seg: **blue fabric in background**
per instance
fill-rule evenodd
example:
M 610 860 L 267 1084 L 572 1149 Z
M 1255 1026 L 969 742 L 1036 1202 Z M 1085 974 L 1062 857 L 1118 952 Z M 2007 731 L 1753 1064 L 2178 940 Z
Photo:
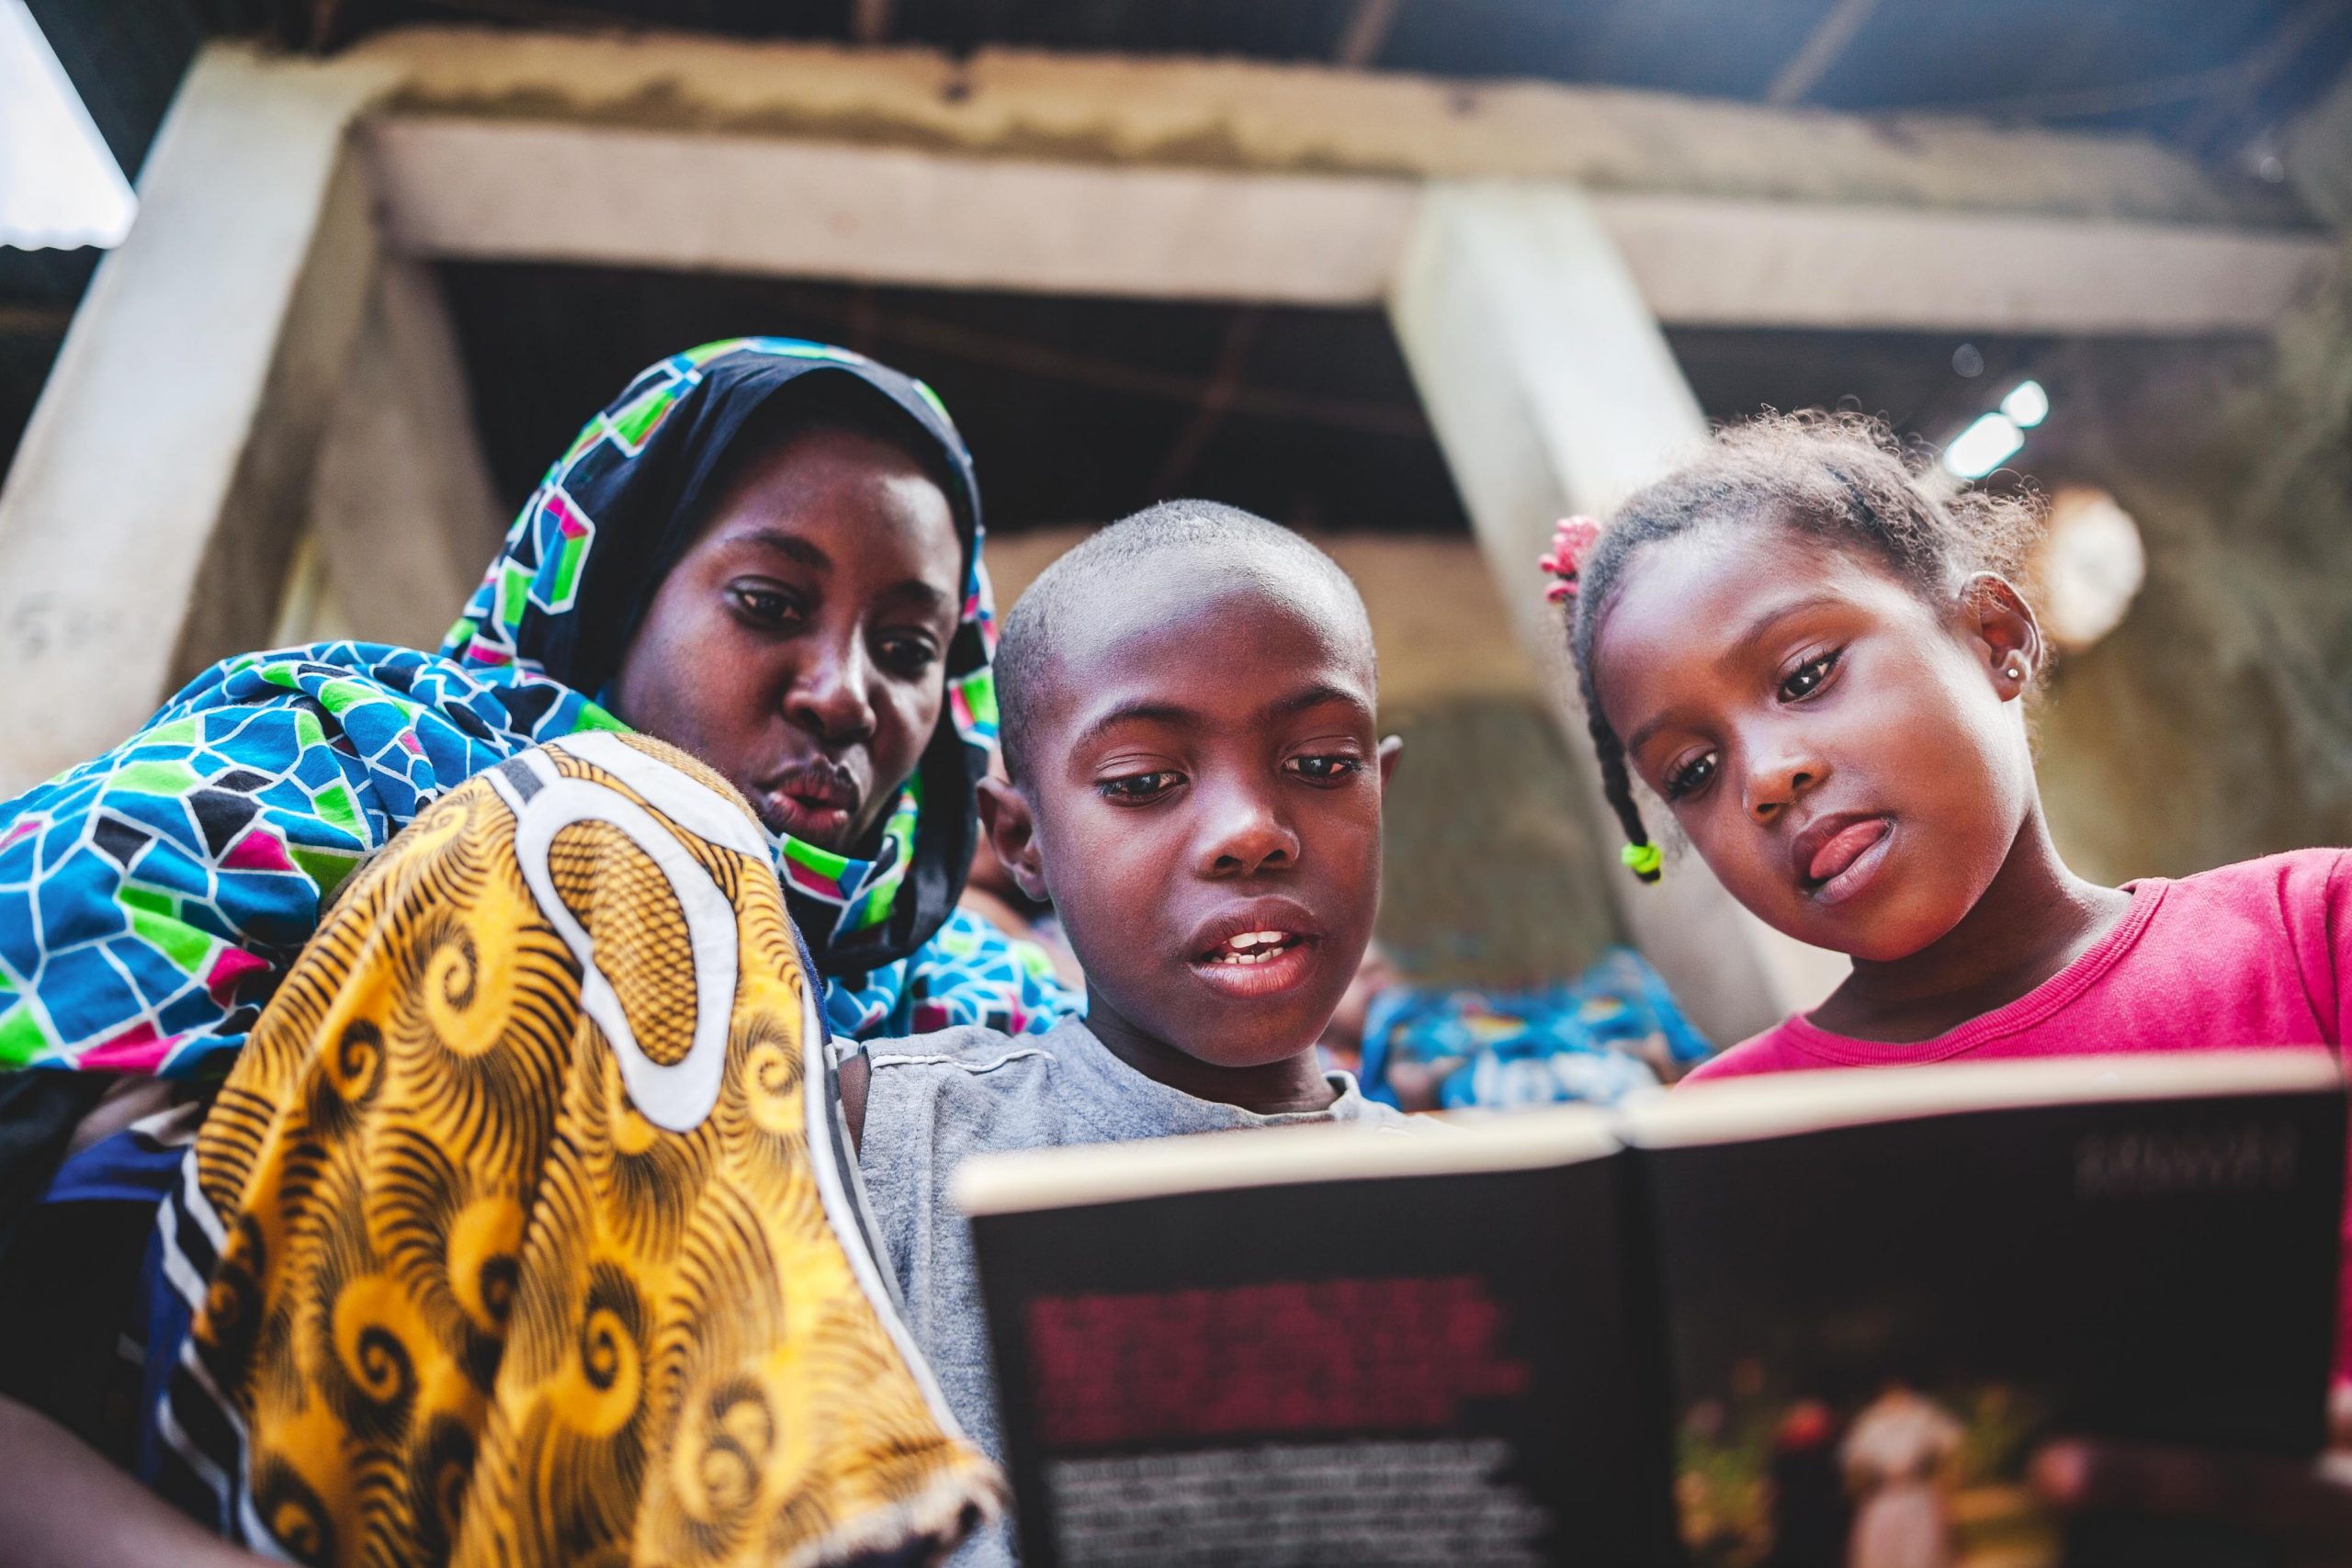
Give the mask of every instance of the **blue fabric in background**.
M 1400 987 L 1383 991 L 1372 1003 L 1366 1021 L 1361 1076 L 1366 1096 L 1395 1106 L 1399 1101 L 1390 1074 L 1399 1062 L 1445 1071 L 1439 1098 L 1442 1109 L 1503 1109 L 1569 1102 L 1610 1104 L 1661 1087 L 1660 1065 L 1670 1065 L 1674 1074 L 1711 1055 L 1712 1046 L 1686 1020 L 1656 971 L 1629 948 L 1612 947 L 1576 982 L 1516 991 Z

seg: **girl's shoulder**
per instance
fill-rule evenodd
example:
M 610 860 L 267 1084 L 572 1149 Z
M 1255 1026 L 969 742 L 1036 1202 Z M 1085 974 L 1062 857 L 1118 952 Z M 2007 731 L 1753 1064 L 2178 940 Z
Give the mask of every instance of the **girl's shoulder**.
M 2352 896 L 2352 848 L 2312 847 L 2234 863 L 2172 881 L 2168 886 L 2201 896 L 2298 898 Z

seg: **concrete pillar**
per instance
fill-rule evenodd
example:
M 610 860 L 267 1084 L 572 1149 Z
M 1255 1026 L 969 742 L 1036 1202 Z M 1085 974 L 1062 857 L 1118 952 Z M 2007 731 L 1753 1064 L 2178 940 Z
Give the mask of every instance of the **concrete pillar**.
M 1572 511 L 1601 515 L 1706 435 L 1703 416 L 1647 306 L 1587 198 L 1570 187 L 1493 184 L 1431 186 L 1418 217 L 1390 298 L 1390 314 L 1424 404 L 1524 645 L 1555 688 L 1561 724 L 1600 822 L 1611 826 L 1584 718 L 1575 697 L 1558 612 L 1545 601 L 1535 560 L 1547 547 L 1555 519 Z M 1819 1001 L 1846 972 L 1844 959 L 1784 939 L 1736 906 L 1694 854 L 1670 855 L 1666 878 L 1652 886 L 1612 874 L 1611 886 L 1625 932 L 1664 976 L 1696 1024 L 1725 1043 Z M 1651 801 L 1648 816 L 1664 826 L 1664 808 Z
M 266 640 L 304 512 L 321 434 L 362 321 L 379 248 L 367 188 L 345 141 L 352 120 L 398 82 L 398 68 L 369 61 L 270 62 L 245 46 L 213 44 L 200 55 L 166 119 L 140 180 L 141 212 L 128 241 L 104 262 L 73 324 L 0 496 L 0 799 L 119 741 L 167 694 L 212 659 Z
M 474 590 L 505 525 L 473 419 L 456 335 L 438 282 L 423 262 L 387 254 L 377 267 L 374 293 L 347 377 L 338 393 L 322 438 L 308 508 L 323 583 L 322 603 L 335 616 L 312 629 L 319 633 L 428 649 L 435 647 Z

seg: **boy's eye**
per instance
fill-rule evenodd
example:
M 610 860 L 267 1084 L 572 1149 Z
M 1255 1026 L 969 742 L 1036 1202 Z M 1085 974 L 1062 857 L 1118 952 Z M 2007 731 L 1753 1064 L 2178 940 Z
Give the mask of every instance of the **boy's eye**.
M 1363 761 L 1355 756 L 1341 754 L 1318 754 L 1288 758 L 1283 764 L 1284 772 L 1317 783 L 1340 783 L 1362 772 Z
M 1810 695 L 1820 687 L 1839 661 L 1843 649 L 1824 654 L 1803 664 L 1781 683 L 1780 695 L 1783 701 L 1795 702 Z
M 1160 797 L 1182 782 L 1182 775 L 1172 770 L 1156 770 L 1102 780 L 1098 783 L 1097 788 L 1105 798 L 1118 804 L 1132 805 L 1147 803 Z
M 1669 768 L 1662 782 L 1662 794 L 1669 803 L 1684 798 L 1705 784 L 1713 775 L 1716 766 L 1716 754 L 1710 751 Z

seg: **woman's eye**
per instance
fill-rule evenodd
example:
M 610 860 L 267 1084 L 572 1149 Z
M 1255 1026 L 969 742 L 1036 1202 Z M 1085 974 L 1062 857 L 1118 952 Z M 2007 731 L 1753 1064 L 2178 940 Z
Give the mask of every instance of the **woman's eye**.
M 1097 786 L 1105 798 L 1120 804 L 1141 804 L 1156 799 L 1171 790 L 1182 782 L 1182 775 L 1172 770 L 1159 770 L 1102 780 Z
M 1792 702 L 1802 700 L 1818 689 L 1836 667 L 1842 655 L 1842 650 L 1834 650 L 1808 661 L 1800 667 L 1781 682 L 1779 692 L 1782 700 Z
M 1672 802 L 1685 797 L 1704 785 L 1712 776 L 1716 765 L 1715 753 L 1708 752 L 1686 762 L 1679 763 L 1668 771 L 1664 779 L 1662 792 L 1668 801 Z
M 886 667 L 902 678 L 918 679 L 926 676 L 938 657 L 935 646 L 927 637 L 893 637 L 882 644 L 882 660 Z
M 802 610 L 797 597 L 775 589 L 740 584 L 731 590 L 732 595 L 744 613 L 753 620 L 772 626 L 786 626 L 800 617 Z
M 1361 759 L 1351 755 L 1336 754 L 1321 754 L 1289 758 L 1283 763 L 1284 771 L 1317 783 L 1338 783 L 1356 774 L 1363 767 Z

